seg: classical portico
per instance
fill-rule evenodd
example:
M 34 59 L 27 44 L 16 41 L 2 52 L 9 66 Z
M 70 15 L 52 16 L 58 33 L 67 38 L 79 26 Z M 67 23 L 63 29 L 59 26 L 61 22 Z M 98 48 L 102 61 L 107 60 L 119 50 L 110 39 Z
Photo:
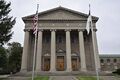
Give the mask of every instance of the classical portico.
M 86 23 L 88 15 L 75 11 L 66 8 L 60 7 L 58 7 L 53 9 L 39 13 L 38 29 L 37 46 L 36 60 L 35 71 L 38 72 L 45 71 L 52 72 L 63 71 L 67 72 L 76 71 L 85 71 L 83 72 L 90 71 L 94 71 L 95 69 L 95 58 L 97 55 L 97 62 L 98 68 L 100 68 L 99 63 L 99 56 L 97 52 L 95 56 L 93 52 L 93 47 L 91 31 L 89 35 L 88 36 L 85 27 L 86 29 Z M 31 71 L 32 69 L 32 64 L 34 48 L 34 37 L 35 37 L 32 31 L 32 21 L 33 15 L 29 15 L 31 16 L 23 17 L 23 21 L 25 22 L 25 30 L 24 28 L 25 33 L 24 44 L 22 60 L 21 71 Z M 95 35 L 96 33 L 96 23 L 98 19 L 97 17 L 93 17 L 94 33 Z M 95 44 L 96 44 L 97 47 L 97 41 Z M 94 37 L 96 38 L 96 34 Z

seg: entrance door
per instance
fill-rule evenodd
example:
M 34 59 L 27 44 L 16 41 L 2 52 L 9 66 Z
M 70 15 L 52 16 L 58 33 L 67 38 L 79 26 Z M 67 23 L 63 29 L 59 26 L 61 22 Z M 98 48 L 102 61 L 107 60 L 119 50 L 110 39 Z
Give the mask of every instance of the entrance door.
M 64 56 L 58 56 L 57 59 L 57 70 L 59 71 L 63 71 L 64 69 Z
M 77 63 L 77 58 L 72 58 L 72 69 L 73 71 L 77 71 L 78 70 Z
M 50 58 L 45 58 L 44 61 L 44 71 L 49 71 L 50 69 Z

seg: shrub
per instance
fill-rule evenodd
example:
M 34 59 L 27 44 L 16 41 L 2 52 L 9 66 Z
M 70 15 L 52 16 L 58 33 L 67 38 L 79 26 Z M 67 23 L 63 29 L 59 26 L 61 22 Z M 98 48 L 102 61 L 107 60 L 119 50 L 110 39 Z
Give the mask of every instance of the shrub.
M 120 68 L 115 71 L 113 73 L 120 75 Z

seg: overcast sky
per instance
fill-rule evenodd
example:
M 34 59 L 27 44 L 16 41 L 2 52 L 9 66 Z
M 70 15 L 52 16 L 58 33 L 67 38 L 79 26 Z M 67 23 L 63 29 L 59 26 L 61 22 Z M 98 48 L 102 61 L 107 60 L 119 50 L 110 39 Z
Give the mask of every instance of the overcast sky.
M 91 0 L 91 5 L 92 15 L 99 17 L 99 19 L 97 23 L 97 29 L 98 29 L 97 33 L 98 45 L 100 54 L 101 53 L 113 53 L 117 54 L 118 52 L 120 55 L 120 0 Z M 23 28 L 24 30 L 24 24 L 21 18 L 28 15 L 34 14 L 36 10 L 36 4 L 39 3 L 40 5 L 39 12 L 54 8 L 60 6 L 64 7 L 81 12 L 88 14 L 88 10 L 89 0 L 5 0 L 9 2 L 11 2 L 11 6 L 12 12 L 11 10 L 11 15 L 17 18 L 16 20 L 17 20 L 16 24 L 13 29 L 14 33 L 14 34 L 11 41 L 9 42 L 17 41 L 15 42 L 20 42 L 23 46 L 24 38 L 24 33 Z

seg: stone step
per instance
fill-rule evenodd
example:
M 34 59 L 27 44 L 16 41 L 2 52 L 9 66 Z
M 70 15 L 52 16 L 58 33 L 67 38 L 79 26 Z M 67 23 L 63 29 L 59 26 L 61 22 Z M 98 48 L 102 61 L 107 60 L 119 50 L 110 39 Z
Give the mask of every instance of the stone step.
M 59 71 L 60 72 L 56 71 L 58 72 L 35 72 L 35 75 L 50 76 L 63 76 L 61 75 L 66 76 L 74 76 L 78 75 L 83 76 L 96 76 L 96 73 L 92 71 L 87 72 L 83 72 L 75 71 L 71 72 Z M 19 73 L 12 75 L 15 76 L 22 76 L 27 77 L 28 75 L 28 77 L 32 75 L 32 72 L 25 72 L 27 73 L 23 72 L 25 73 L 20 72 Z M 100 72 L 99 75 L 102 76 L 113 76 L 113 74 L 112 73 L 108 73 Z
M 30 80 L 30 77 L 19 77 L 13 76 L 15 77 L 8 77 L 8 79 L 6 80 Z

